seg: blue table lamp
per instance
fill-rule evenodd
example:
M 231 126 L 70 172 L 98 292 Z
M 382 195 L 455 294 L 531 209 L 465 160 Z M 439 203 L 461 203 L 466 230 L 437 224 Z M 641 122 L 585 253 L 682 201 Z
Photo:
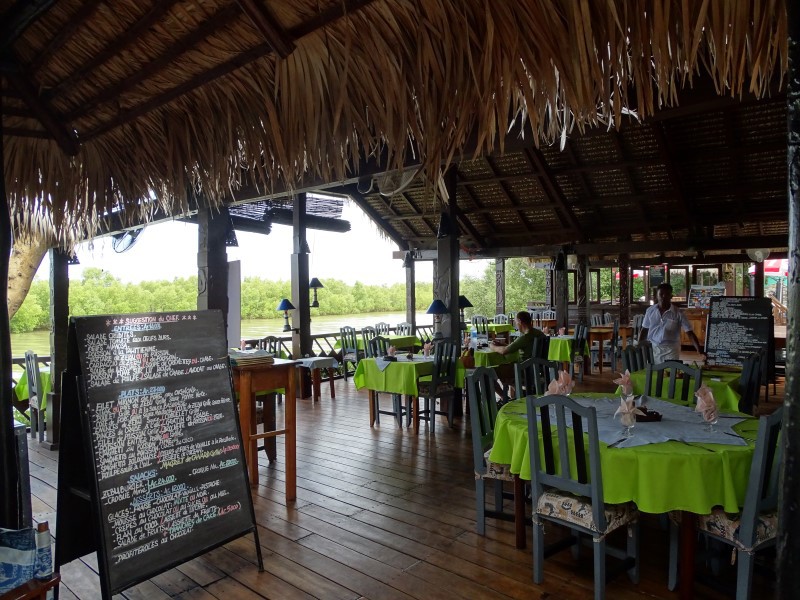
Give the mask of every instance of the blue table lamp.
M 434 339 L 441 338 L 442 336 L 438 326 L 441 320 L 441 315 L 450 313 L 449 312 L 445 304 L 439 299 L 434 299 L 425 313 L 433 315 L 434 331 Z
M 291 302 L 285 298 L 280 301 L 280 302 L 277 308 L 278 311 L 284 311 L 284 316 L 285 323 L 282 331 L 290 331 L 289 319 L 288 310 L 294 310 L 295 308 Z

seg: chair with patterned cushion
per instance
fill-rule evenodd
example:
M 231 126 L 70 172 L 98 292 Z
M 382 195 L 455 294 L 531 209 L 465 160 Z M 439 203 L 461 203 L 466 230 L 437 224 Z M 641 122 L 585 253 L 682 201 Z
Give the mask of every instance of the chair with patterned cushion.
M 514 364 L 515 378 L 515 392 L 517 397 L 522 397 L 533 394 L 536 395 L 543 395 L 546 391 L 551 381 L 558 378 L 561 367 L 561 363 L 557 361 L 552 361 L 540 358 L 534 357 Z
M 679 361 L 667 361 L 657 364 L 647 364 L 646 369 L 644 394 L 668 399 L 696 403 L 695 395 L 700 386 L 702 381 L 702 372 L 700 368 L 693 368 Z M 665 377 L 668 377 L 668 387 L 665 393 L 663 387 Z M 677 384 L 678 379 L 681 379 L 680 393 L 678 393 Z
M 635 584 L 639 578 L 639 534 L 638 511 L 633 503 L 612 505 L 604 503 L 601 465 L 596 412 L 594 407 L 584 407 L 567 396 L 559 395 L 537 397 L 527 396 L 527 402 L 533 517 L 533 578 L 535 583 L 542 583 L 545 556 L 579 543 L 581 535 L 591 536 L 594 553 L 594 599 L 599 600 L 605 597 L 606 569 L 606 553 L 623 560 L 621 566 Z M 544 542 L 544 521 L 550 521 L 573 530 L 571 538 L 559 540 L 546 549 Z M 627 548 L 621 549 L 607 547 L 606 536 L 623 525 L 628 527 Z
M 493 464 L 488 458 L 493 441 L 494 427 L 498 410 L 495 391 L 498 379 L 494 369 L 486 367 L 477 367 L 467 378 L 467 391 L 473 452 L 476 493 L 476 526 L 478 535 L 485 535 L 485 517 L 514 522 L 514 512 L 504 513 L 504 498 L 513 499 L 513 492 L 503 492 L 504 482 L 513 483 L 513 476 L 508 465 Z M 495 510 L 491 511 L 486 510 L 486 501 L 485 488 L 487 480 L 493 482 Z
M 358 349 L 356 333 L 355 328 L 348 326 L 340 327 L 340 341 L 342 353 L 342 370 L 345 381 L 347 380 L 348 370 L 347 363 L 349 362 L 355 365 L 365 356 L 365 352 Z
M 409 336 L 413 335 L 412 328 L 413 330 L 412 324 L 408 322 L 402 322 L 397 325 L 396 330 L 396 334 L 402 336 Z
M 375 330 L 378 335 L 390 335 L 390 327 L 389 323 L 384 322 L 380 322 L 375 325 Z
M 732 546 L 737 564 L 736 600 L 744 600 L 750 598 L 755 552 L 775 545 L 778 528 L 778 506 L 780 466 L 783 458 L 783 446 L 780 442 L 783 406 L 771 414 L 760 419 L 743 507 L 740 514 L 726 514 L 721 507 L 714 507 L 710 515 L 697 515 L 698 531 L 709 538 Z M 677 584 L 678 546 L 678 513 L 671 513 L 669 571 L 668 588 L 673 591 Z
M 431 434 L 435 432 L 435 415 L 443 415 L 447 417 L 449 427 L 453 426 L 455 391 L 455 381 L 457 357 L 457 346 L 449 341 L 441 341 L 436 344 L 433 365 L 433 375 L 420 377 L 418 381 L 418 391 L 420 400 L 424 399 L 424 405 L 413 417 L 415 421 L 415 429 L 419 429 L 419 419 L 428 420 Z M 437 399 L 439 402 L 440 410 L 436 409 Z

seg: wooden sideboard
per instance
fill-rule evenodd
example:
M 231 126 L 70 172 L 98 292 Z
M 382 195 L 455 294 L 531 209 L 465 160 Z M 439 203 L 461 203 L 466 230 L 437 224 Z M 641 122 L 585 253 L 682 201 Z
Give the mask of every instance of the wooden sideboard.
M 682 309 L 691 325 L 699 341 L 702 348 L 705 343 L 706 331 L 707 325 L 708 309 L 703 309 L 692 308 L 690 309 Z M 681 331 L 681 342 L 682 346 L 693 347 L 692 343 L 688 336 L 685 332 Z

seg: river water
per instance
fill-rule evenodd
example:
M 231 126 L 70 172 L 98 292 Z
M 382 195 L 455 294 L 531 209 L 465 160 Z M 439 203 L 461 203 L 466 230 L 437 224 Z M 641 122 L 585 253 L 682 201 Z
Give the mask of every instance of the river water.
M 393 312 L 389 313 L 368 313 L 353 315 L 339 315 L 317 316 L 312 318 L 311 327 L 311 334 L 338 333 L 340 327 L 349 325 L 357 329 L 369 325 L 373 326 L 379 322 L 387 322 L 393 327 L 405 320 L 405 312 Z M 41 330 L 28 333 L 16 334 L 11 334 L 12 357 L 22 357 L 27 350 L 32 350 L 39 355 L 50 355 L 50 335 L 48 331 Z M 242 338 L 257 338 L 269 335 L 284 336 L 289 334 L 283 332 L 284 318 L 276 319 L 246 320 L 241 322 L 241 330 Z M 423 313 L 417 313 L 417 325 L 432 325 L 432 316 Z

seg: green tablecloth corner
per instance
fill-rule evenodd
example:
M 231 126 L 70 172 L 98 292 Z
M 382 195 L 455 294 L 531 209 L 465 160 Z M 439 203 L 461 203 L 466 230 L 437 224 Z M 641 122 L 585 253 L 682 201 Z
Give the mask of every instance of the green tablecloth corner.
M 376 391 L 414 396 L 418 396 L 417 379 L 426 376 L 433 374 L 433 361 L 422 361 L 398 362 L 390 364 L 385 370 L 381 371 L 378 367 L 375 359 L 367 358 L 359 361 L 353 380 L 358 390 L 364 388 Z M 466 370 L 460 359 L 457 363 L 455 387 L 463 389 Z
M 714 506 L 722 506 L 726 512 L 737 513 L 744 502 L 754 447 L 754 441 L 745 446 L 713 444 L 697 444 L 689 445 L 676 441 L 670 441 L 625 449 L 609 448 L 601 442 L 600 450 L 605 502 L 612 503 L 634 501 L 641 512 L 659 514 L 675 510 L 684 510 L 698 514 L 709 514 Z M 524 480 L 530 480 L 530 463 L 525 399 L 520 399 L 507 404 L 500 410 L 495 427 L 494 444 L 489 458 L 492 462 L 510 465 L 510 470 Z M 734 430 L 746 438 L 754 440 L 758 429 L 758 419 L 750 418 L 734 426 Z M 581 393 L 572 396 L 588 398 L 606 398 L 611 394 L 595 393 Z
M 717 371 L 710 369 L 702 372 L 702 380 L 712 391 L 715 399 L 720 410 L 724 412 L 737 412 L 739 408 L 740 395 L 738 391 L 741 373 L 728 371 Z M 645 387 L 646 369 L 631 373 L 634 394 L 643 394 Z M 676 394 L 680 394 L 682 387 L 682 380 L 677 380 L 676 385 Z M 692 405 L 696 402 L 692 396 L 686 404 Z M 622 392 L 617 388 L 617 396 Z M 668 385 L 666 376 L 664 386 Z

